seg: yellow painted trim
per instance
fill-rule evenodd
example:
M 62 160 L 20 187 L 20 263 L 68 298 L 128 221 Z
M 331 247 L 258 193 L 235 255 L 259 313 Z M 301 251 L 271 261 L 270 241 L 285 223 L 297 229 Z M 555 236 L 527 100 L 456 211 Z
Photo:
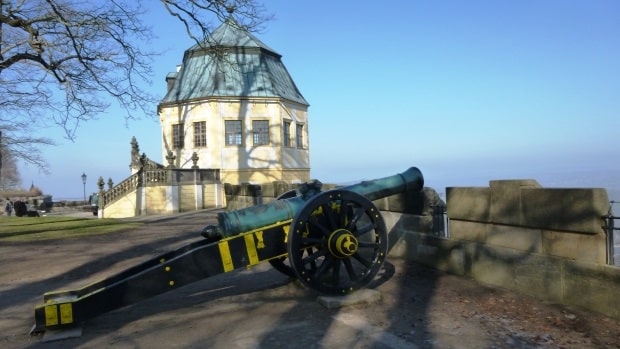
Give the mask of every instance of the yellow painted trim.
M 222 265 L 223 265 L 224 272 L 228 272 L 234 270 L 234 267 L 231 255 L 230 250 L 229 244 L 227 240 L 221 240 L 218 244 L 219 251 L 221 256 Z
M 257 248 L 264 248 L 264 243 L 262 235 L 264 231 L 278 227 L 282 227 L 287 237 L 292 219 L 289 219 L 246 232 L 233 236 L 224 238 L 218 242 L 218 246 L 220 253 L 223 267 L 225 272 L 233 271 L 234 267 L 230 251 L 229 241 L 243 237 L 245 242 L 249 260 L 248 266 L 256 265 L 261 262 L 258 257 Z M 259 245 L 255 245 L 254 237 L 255 233 L 257 237 Z
M 46 326 L 49 326 L 58 325 L 59 321 L 58 320 L 58 316 L 56 304 L 52 304 L 54 305 L 46 305 L 45 308 L 45 322 Z
M 283 226 L 283 230 L 285 234 L 284 244 L 285 243 L 286 244 L 288 243 L 288 239 L 290 228 L 291 227 L 290 223 L 287 225 Z
M 254 239 L 254 234 L 245 234 L 244 237 L 246 248 L 247 253 L 249 260 L 249 265 L 255 265 L 259 263 L 259 260 Z
M 258 231 L 253 235 L 255 235 L 257 240 L 257 244 L 256 248 L 259 249 L 263 249 L 266 247 L 264 243 L 263 235 L 263 231 Z
M 60 311 L 60 320 L 61 324 L 68 324 L 73 323 L 72 303 L 63 303 L 62 305 L 61 303 L 59 307 Z

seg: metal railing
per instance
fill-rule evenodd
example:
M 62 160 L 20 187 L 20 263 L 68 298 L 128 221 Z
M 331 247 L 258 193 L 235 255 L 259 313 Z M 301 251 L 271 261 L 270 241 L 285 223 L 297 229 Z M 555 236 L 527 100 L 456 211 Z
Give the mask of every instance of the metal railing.
M 612 200 L 610 203 L 608 213 L 602 217 L 604 221 L 603 229 L 605 230 L 607 241 L 607 264 L 612 265 L 620 266 L 620 243 L 620 239 L 615 239 L 616 232 L 619 231 L 620 233 L 620 227 L 615 227 L 615 221 L 620 219 L 618 216 L 614 216 L 613 211 L 613 205 L 620 203 Z M 616 241 L 618 242 L 619 246 L 615 245 Z M 617 255 L 619 258 L 616 258 Z
M 449 238 L 449 221 L 447 217 L 447 207 L 444 205 L 431 205 L 432 211 L 432 234 L 438 237 L 445 238 Z

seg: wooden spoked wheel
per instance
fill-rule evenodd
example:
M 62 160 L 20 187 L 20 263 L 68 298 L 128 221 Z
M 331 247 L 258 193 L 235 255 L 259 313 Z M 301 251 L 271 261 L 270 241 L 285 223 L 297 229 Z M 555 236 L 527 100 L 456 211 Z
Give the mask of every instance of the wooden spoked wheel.
M 343 295 L 364 287 L 370 283 L 380 269 L 386 257 L 388 245 L 386 227 L 380 212 L 372 202 L 365 197 L 352 191 L 336 189 L 320 193 L 310 199 L 292 221 L 287 244 L 289 261 L 299 280 L 305 285 L 324 294 Z

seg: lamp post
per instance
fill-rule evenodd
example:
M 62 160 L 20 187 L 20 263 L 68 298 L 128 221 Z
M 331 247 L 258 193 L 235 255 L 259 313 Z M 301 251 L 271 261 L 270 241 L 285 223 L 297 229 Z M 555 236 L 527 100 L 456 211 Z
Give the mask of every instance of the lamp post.
M 83 184 L 83 197 L 84 203 L 86 203 L 85 192 L 85 186 L 87 178 L 87 176 L 83 171 L 83 174 L 81 176 Z

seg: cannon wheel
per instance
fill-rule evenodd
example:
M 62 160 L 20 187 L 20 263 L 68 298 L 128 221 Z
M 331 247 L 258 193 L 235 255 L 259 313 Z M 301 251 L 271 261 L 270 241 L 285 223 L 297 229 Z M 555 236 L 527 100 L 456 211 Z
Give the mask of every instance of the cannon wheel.
M 288 257 L 281 257 L 279 258 L 270 259 L 269 262 L 274 268 L 283 274 L 288 276 L 292 278 L 296 278 L 295 272 L 288 261 Z M 276 200 L 288 199 L 297 196 L 297 190 L 290 190 L 284 193 L 283 193 L 276 198 Z
M 300 281 L 307 286 L 324 294 L 343 295 L 364 287 L 370 283 L 380 269 L 386 256 L 388 246 L 386 226 L 380 212 L 372 202 L 365 197 L 352 191 L 335 189 L 318 194 L 308 201 L 292 221 L 288 239 L 288 254 L 290 263 Z

